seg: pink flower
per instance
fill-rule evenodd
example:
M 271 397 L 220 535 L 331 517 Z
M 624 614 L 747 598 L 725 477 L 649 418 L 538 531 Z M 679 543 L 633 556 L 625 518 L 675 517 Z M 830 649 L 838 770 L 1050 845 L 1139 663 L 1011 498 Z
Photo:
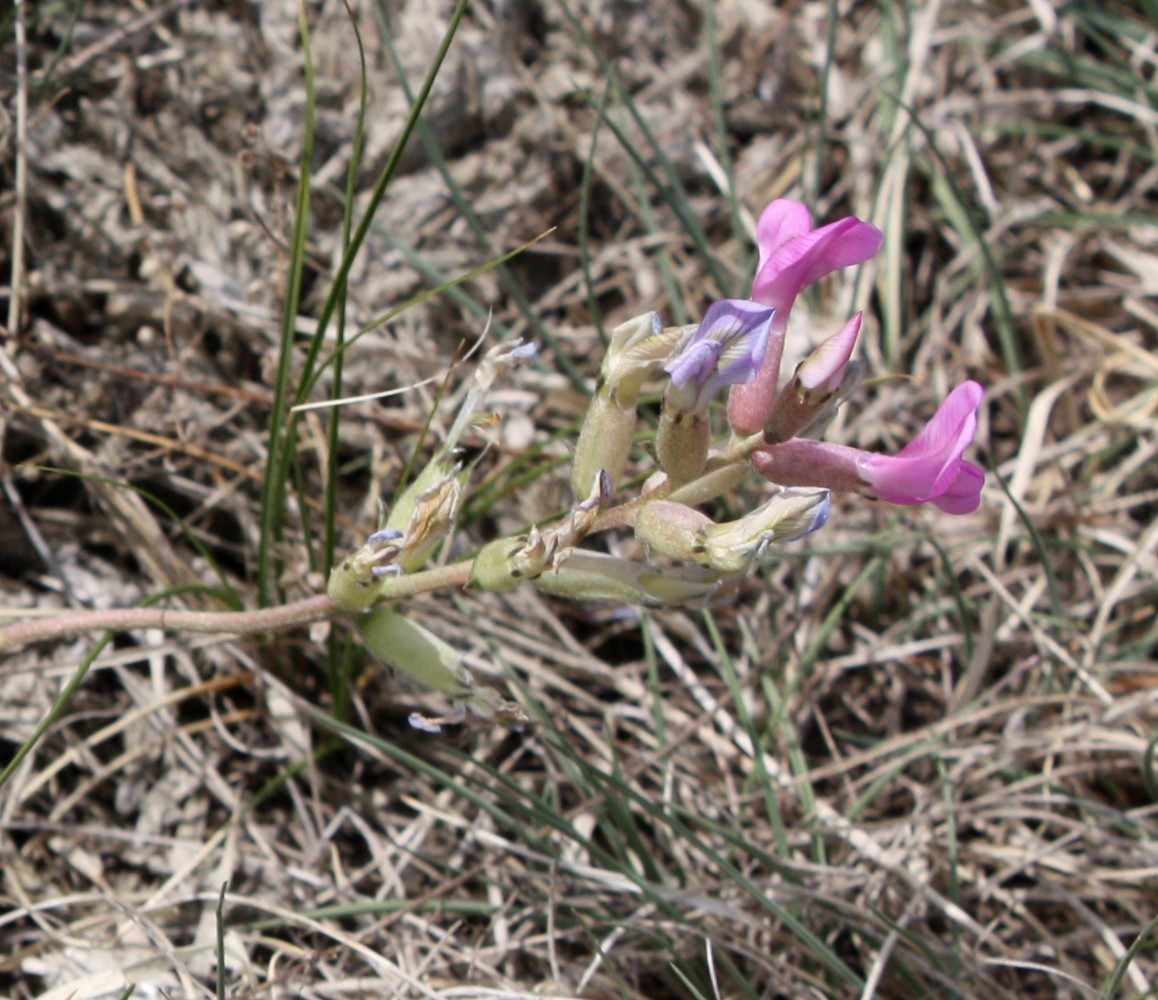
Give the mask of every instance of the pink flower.
M 967 514 L 978 508 L 985 479 L 984 471 L 961 456 L 973 440 L 977 426 L 976 413 L 985 392 L 977 382 L 967 381 L 952 391 L 919 435 L 895 456 L 880 455 L 845 446 L 798 438 L 763 448 L 753 456 L 753 466 L 764 476 L 781 485 L 823 487 L 835 490 L 863 492 L 892 503 L 909 505 L 930 502 L 950 514 Z
M 762 428 L 774 402 L 787 323 L 795 298 L 805 287 L 838 269 L 861 263 L 874 255 L 881 246 L 883 234 L 874 226 L 852 216 L 814 230 L 809 209 L 801 203 L 781 198 L 771 203 L 763 212 L 757 226 L 759 261 L 751 296 L 754 301 L 773 307 L 776 312 L 763 365 L 753 382 L 733 387 L 730 395 L 729 416 L 733 428 L 740 434 L 754 433 Z

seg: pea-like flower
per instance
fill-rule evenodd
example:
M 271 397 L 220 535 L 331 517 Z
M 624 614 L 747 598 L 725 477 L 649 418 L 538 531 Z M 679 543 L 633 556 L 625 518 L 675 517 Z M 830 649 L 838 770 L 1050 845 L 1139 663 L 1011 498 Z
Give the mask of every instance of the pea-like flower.
M 764 359 L 776 310 L 749 300 L 720 300 L 709 306 L 698 328 L 674 358 L 663 367 L 672 378 L 664 398 L 665 406 L 687 413 L 704 414 L 712 398 L 723 388 L 749 381 L 755 377 Z
M 917 437 L 896 455 L 881 455 L 846 446 L 798 438 L 764 447 L 753 456 L 753 467 L 773 482 L 784 485 L 825 487 L 834 490 L 861 492 L 892 503 L 908 505 L 930 502 L 950 514 L 968 514 L 980 506 L 980 495 L 985 479 L 984 471 L 962 457 L 977 432 L 977 410 L 985 394 L 981 385 L 969 380 L 953 390 Z
M 759 262 L 752 290 L 752 299 L 775 309 L 776 313 L 763 363 L 755 379 L 732 388 L 729 403 L 729 420 L 738 434 L 750 434 L 762 429 L 772 409 L 776 394 L 786 327 L 795 298 L 804 288 L 837 270 L 864 262 L 876 254 L 883 241 L 883 233 L 876 227 L 852 216 L 813 230 L 811 214 L 805 205 L 785 198 L 771 202 L 763 212 L 757 226 Z

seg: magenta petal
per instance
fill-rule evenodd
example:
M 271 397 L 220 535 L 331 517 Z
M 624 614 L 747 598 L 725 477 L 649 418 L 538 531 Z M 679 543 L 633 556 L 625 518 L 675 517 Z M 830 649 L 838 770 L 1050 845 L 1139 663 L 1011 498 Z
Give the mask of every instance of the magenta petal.
M 883 234 L 877 227 L 851 216 L 784 242 L 765 256 L 761 246 L 762 260 L 753 284 L 752 299 L 779 308 L 789 302 L 805 287 L 836 270 L 864 262 L 875 254 L 883 243 Z
M 884 236 L 876 227 L 855 218 L 847 218 L 815 230 L 811 230 L 811 216 L 806 206 L 786 198 L 771 203 L 762 213 L 757 228 L 760 261 L 753 287 L 752 299 L 777 310 L 763 364 L 755 379 L 746 384 L 733 387 L 729 399 L 729 420 L 736 433 L 747 434 L 761 430 L 770 413 L 776 397 L 784 335 L 795 296 L 807 285 L 840 268 L 863 262 L 878 251 Z
M 984 388 L 976 381 L 966 381 L 951 391 L 923 430 L 895 457 L 902 458 L 914 458 L 941 452 L 946 446 L 960 444 L 962 450 L 971 442 L 976 431 L 976 412 L 984 396 Z
M 983 470 L 967 460 L 961 460 L 958 466 L 957 475 L 945 493 L 931 500 L 936 506 L 947 513 L 958 515 L 971 513 L 980 506 L 981 493 L 985 480 L 985 474 Z
M 811 232 L 813 228 L 811 213 L 804 204 L 788 199 L 777 199 L 769 204 L 763 211 L 757 224 L 757 243 L 759 254 L 757 273 L 763 270 L 764 265 L 771 253 L 787 242 Z
M 972 442 L 977 426 L 976 411 L 983 397 L 983 388 L 977 382 L 967 382 L 953 390 L 920 434 L 896 456 L 864 454 L 857 462 L 861 477 L 878 498 L 894 503 L 911 504 L 933 501 L 946 496 L 946 503 L 958 509 L 972 503 L 975 510 L 984 476 L 976 466 L 962 460 L 963 452 Z

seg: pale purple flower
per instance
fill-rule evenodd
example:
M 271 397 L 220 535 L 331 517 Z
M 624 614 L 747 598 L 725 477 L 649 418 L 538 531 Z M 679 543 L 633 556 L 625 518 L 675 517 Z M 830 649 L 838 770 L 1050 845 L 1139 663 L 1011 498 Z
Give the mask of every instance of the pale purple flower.
M 711 399 L 724 387 L 745 382 L 755 377 L 764 359 L 776 310 L 747 300 L 720 300 L 709 306 L 697 330 L 674 358 L 664 366 L 671 377 L 671 384 L 665 396 L 665 404 L 683 412 L 701 414 L 705 412 Z
M 863 492 L 889 502 L 907 505 L 930 502 L 950 514 L 967 514 L 978 508 L 985 475 L 982 469 L 962 457 L 965 450 L 972 443 L 977 427 L 976 413 L 985 392 L 977 382 L 967 381 L 952 391 L 917 437 L 898 454 L 891 456 L 876 454 L 845 446 L 804 439 L 795 439 L 763 448 L 752 457 L 753 468 L 780 485 L 813 486 L 835 490 Z
M 772 407 L 776 393 L 785 332 L 790 312 L 796 297 L 804 288 L 836 270 L 863 262 L 876 254 L 884 240 L 879 229 L 852 216 L 817 229 L 812 228 L 811 214 L 804 204 L 779 198 L 763 211 L 757 227 L 759 262 L 752 290 L 752 300 L 775 308 L 776 313 L 762 367 L 753 380 L 732 389 L 729 402 L 729 418 L 734 429 L 741 434 L 753 433 L 762 429 Z

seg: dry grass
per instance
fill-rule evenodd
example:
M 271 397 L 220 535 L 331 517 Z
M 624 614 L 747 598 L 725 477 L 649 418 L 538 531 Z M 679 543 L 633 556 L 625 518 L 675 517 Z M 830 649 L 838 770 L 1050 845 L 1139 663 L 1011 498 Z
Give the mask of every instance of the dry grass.
M 503 443 L 485 471 L 497 488 L 473 513 L 474 540 L 549 514 L 564 501 L 558 472 L 504 491 L 528 447 L 556 456 L 583 403 L 564 372 L 593 373 L 597 312 L 607 324 L 652 307 L 677 320 L 745 284 L 751 261 L 743 227 L 771 196 L 802 196 L 824 218 L 860 213 L 888 233 L 881 258 L 796 309 L 797 343 L 825 334 L 856 305 L 870 308 L 864 352 L 878 380 L 831 436 L 866 447 L 897 448 L 962 376 L 987 384 L 980 453 L 991 472 L 982 510 L 966 519 L 845 499 L 825 532 L 777 559 L 727 609 L 639 614 L 560 603 L 531 593 L 418 600 L 414 615 L 506 677 L 536 723 L 522 734 L 474 724 L 435 738 L 407 727 L 408 712 L 446 707 L 354 655 L 349 724 L 326 724 L 325 631 L 261 642 L 132 633 L 104 650 L 62 718 L 0 792 L 0 988 L 6 997 L 223 996 L 1024 998 L 1156 995 L 1158 962 L 1150 944 L 1123 960 L 1158 911 L 1158 788 L 1151 765 L 1158 708 L 1158 463 L 1156 23 L 1118 4 L 794 4 L 732 3 L 714 8 L 721 67 L 714 79 L 702 5 L 513 0 L 473 6 L 433 94 L 427 117 L 445 165 L 414 141 L 350 281 L 350 327 L 555 226 L 533 251 L 363 337 L 348 353 L 344 393 L 371 392 L 434 375 L 491 310 L 500 337 L 552 332 L 556 349 L 498 394 Z M 6 14 L 0 89 L 2 273 L 27 268 L 2 352 L 0 574 L 6 618 L 66 607 L 118 607 L 188 584 L 227 585 L 251 601 L 261 476 L 305 104 L 294 4 L 216 0 L 24 3 L 25 44 Z M 358 65 L 341 3 L 308 3 L 317 69 L 315 184 L 300 332 L 308 334 L 340 254 L 341 195 L 358 106 Z M 343 545 L 362 537 L 402 470 L 435 396 L 431 387 L 349 411 L 339 449 Z M 0 662 L 0 742 L 5 758 L 29 737 L 90 644 L 35 647 Z M 357 3 L 371 92 L 361 197 L 389 152 L 408 107 L 369 3 Z M 397 0 L 386 12 L 412 85 L 425 71 L 450 11 L 435 0 Z M 292 518 L 280 556 L 289 597 L 313 591 L 308 531 Z M 706 258 L 655 185 L 685 193 L 711 251 Z M 300 444 L 308 477 L 326 459 L 323 423 L 307 417 Z M 26 135 L 18 134 L 17 55 L 27 63 Z M 608 79 L 595 50 L 620 74 L 603 123 L 595 113 Z M 295 509 L 317 511 L 322 491 L 311 478 Z M 727 119 L 729 156 L 721 156 L 715 97 Z M 175 598 L 194 608 L 222 605 L 194 591 Z M 484 246 L 449 190 L 471 205 Z

